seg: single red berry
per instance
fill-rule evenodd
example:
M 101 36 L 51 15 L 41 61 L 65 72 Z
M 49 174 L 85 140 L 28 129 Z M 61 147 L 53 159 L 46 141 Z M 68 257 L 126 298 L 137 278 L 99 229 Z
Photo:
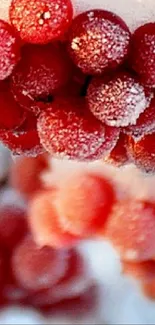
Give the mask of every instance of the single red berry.
M 36 127 L 36 118 L 31 114 L 27 115 L 27 117 L 23 124 L 19 128 L 14 131 L 0 131 L 0 141 L 2 141 L 4 145 L 10 149 L 12 151 L 13 155 L 19 155 L 32 156 L 34 157 L 44 152 L 44 149 L 41 144 L 40 141 Z
M 72 5 L 70 0 L 29 0 L 31 1 L 23 0 L 12 0 L 10 8 L 10 20 L 12 24 L 19 33 L 21 39 L 28 43 L 43 44 L 47 43 L 62 36 L 68 28 L 71 22 L 73 14 L 73 10 Z
M 127 149 L 127 143 L 126 145 L 127 140 L 127 136 L 125 134 L 121 133 L 120 132 L 119 138 L 115 146 L 110 153 L 109 156 L 105 157 L 105 159 L 103 159 L 109 163 L 113 164 L 117 166 L 121 166 L 127 163 L 129 163 L 130 160 L 129 159 Z
M 12 94 L 10 90 L 10 83 L 5 81 L 1 81 L 0 84 L 0 129 L 3 130 L 13 130 L 20 126 L 23 122 L 26 116 L 25 112 L 24 111 L 20 106 L 14 99 Z
M 61 184 L 57 197 L 56 201 L 56 205 L 59 212 L 60 218 L 61 223 L 65 229 L 72 233 L 76 235 L 83 236 L 88 236 L 93 234 L 102 227 L 103 228 L 106 222 L 110 212 L 115 200 L 115 194 L 112 186 L 106 178 L 92 173 L 79 171 L 75 173 L 69 177 Z
M 89 108 L 94 115 L 101 121 L 109 125 L 118 127 L 121 126 L 126 126 L 130 124 L 135 124 L 138 117 L 143 112 L 150 102 L 151 96 L 147 94 L 143 85 L 138 82 L 133 76 L 126 72 L 120 72 L 111 77 L 93 78 L 88 88 L 87 97 L 88 104 Z
M 87 110 L 84 98 L 60 98 L 50 105 L 50 107 L 46 111 L 41 113 L 38 120 L 38 130 L 41 142 L 45 149 L 55 156 L 67 158 L 77 160 L 88 160 L 100 147 L 105 140 L 105 130 L 104 125 L 100 122 Z
M 77 236 L 75 236 L 70 233 L 61 225 L 60 221 L 60 217 L 55 205 L 55 193 L 51 190 L 49 191 L 44 191 L 36 195 L 30 203 L 29 210 L 29 222 L 32 234 L 36 242 L 41 246 L 47 245 L 52 247 L 61 248 L 75 244 L 75 242 L 80 238 Z
M 139 118 L 137 120 L 135 125 L 131 125 L 125 128 L 124 127 L 124 132 L 132 136 L 135 140 L 135 141 L 140 140 L 144 136 L 151 133 L 155 132 L 155 97 L 154 97 L 151 102 L 149 106 L 146 108 L 144 112 L 140 114 Z
M 150 283 L 153 279 L 155 282 L 155 261 L 153 260 L 149 260 L 141 262 L 136 262 L 124 261 L 122 262 L 123 272 L 127 274 L 131 275 L 141 281 L 145 282 L 149 282 Z
M 57 250 L 50 247 L 44 246 L 46 247 L 41 248 L 35 244 L 35 243 L 31 238 L 27 237 L 25 240 L 20 243 L 13 253 L 12 260 L 12 267 L 16 278 L 19 284 L 23 287 L 30 290 L 38 290 L 42 289 L 49 288 L 57 282 L 63 277 L 67 267 L 67 263 L 68 257 L 67 251 L 61 250 Z
M 69 80 L 71 76 L 72 70 L 72 64 L 65 53 L 63 48 L 54 44 L 49 44 L 44 46 L 34 45 L 26 45 L 23 49 L 22 54 L 22 58 L 11 77 L 12 83 L 12 91 L 15 98 L 23 107 L 36 113 L 45 108 L 43 107 L 39 107 L 38 101 L 48 101 L 49 96 L 53 95 L 53 92 L 66 84 Z
M 155 171 L 155 133 L 153 133 L 151 134 L 145 135 L 141 140 L 137 141 L 136 141 L 131 137 L 129 137 L 128 144 L 128 150 L 131 157 L 137 167 L 148 173 L 154 173 Z
M 20 44 L 18 39 L 15 33 L 13 28 L 6 22 L 2 20 L 0 20 L 0 80 L 3 80 L 9 76 L 12 72 L 15 66 L 19 60 L 20 58 Z
M 24 236 L 28 230 L 26 214 L 25 215 L 25 210 L 14 205 L 4 205 L 0 206 L 0 241 L 3 245 L 3 246 L 12 250 L 20 241 Z
M 69 52 L 75 64 L 85 73 L 94 75 L 99 74 L 103 74 L 107 69 L 111 69 L 115 68 L 123 62 L 126 57 L 128 53 L 130 38 L 130 34 L 129 30 L 127 26 L 121 18 L 110 12 L 102 10 L 93 10 L 82 13 L 73 20 L 68 36 L 69 38 Z
M 142 81 L 148 86 L 153 87 L 151 88 L 155 87 L 155 23 L 148 23 L 138 28 L 134 33 L 132 37 L 131 48 L 130 63 L 132 67 L 137 73 Z
M 155 231 L 155 204 L 147 201 L 130 199 L 126 199 L 118 202 L 114 207 L 111 215 L 108 219 L 108 222 L 106 223 L 105 234 L 108 239 L 112 241 L 113 245 L 117 248 L 123 260 L 132 261 L 145 261 L 154 257 L 155 247 L 154 235 Z

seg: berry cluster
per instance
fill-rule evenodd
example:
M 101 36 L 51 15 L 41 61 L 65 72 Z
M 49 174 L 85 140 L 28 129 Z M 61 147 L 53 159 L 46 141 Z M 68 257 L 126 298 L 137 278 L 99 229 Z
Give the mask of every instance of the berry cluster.
M 9 12 L 11 24 L 1 21 L 0 26 L 1 48 L 0 61 L 1 73 L 0 96 L 2 113 L 0 119 L 0 140 L 16 155 L 28 155 L 35 156 L 47 150 L 52 156 L 81 161 L 91 161 L 100 159 L 120 165 L 131 161 L 147 172 L 154 172 L 154 159 L 153 136 L 155 131 L 154 116 L 155 58 L 155 23 L 149 23 L 138 28 L 132 36 L 124 21 L 114 13 L 103 10 L 93 10 L 84 12 L 73 18 L 73 7 L 70 0 L 36 0 L 12 0 Z M 148 149 L 147 142 L 151 143 Z

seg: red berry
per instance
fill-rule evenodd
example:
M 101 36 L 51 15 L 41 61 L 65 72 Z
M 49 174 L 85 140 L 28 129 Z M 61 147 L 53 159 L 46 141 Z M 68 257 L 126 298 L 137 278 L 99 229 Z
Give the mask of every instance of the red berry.
M 148 108 L 146 108 L 144 112 L 140 114 L 139 118 L 137 120 L 135 125 L 127 126 L 129 127 L 124 128 L 125 133 L 126 133 L 132 136 L 135 140 L 135 141 L 139 140 L 144 136 L 150 133 L 151 133 L 155 132 L 155 98 L 153 98 Z
M 42 145 L 46 148 L 45 149 L 55 156 L 67 158 L 77 160 L 89 160 L 89 156 L 90 157 L 95 154 L 105 140 L 105 129 L 103 125 L 86 109 L 85 100 L 81 98 L 68 98 L 60 99 L 60 98 L 52 104 L 47 110 L 40 115 L 38 122 L 38 130 Z
M 129 137 L 128 146 L 129 153 L 131 157 L 132 161 L 133 160 L 137 167 L 148 173 L 154 173 L 155 171 L 155 133 L 152 133 L 152 134 L 144 136 L 142 139 L 136 142 L 133 138 Z
M 29 0 L 31 1 L 23 0 L 12 0 L 10 8 L 10 20 L 12 24 L 19 33 L 22 40 L 29 43 L 42 44 L 50 42 L 54 39 L 59 38 L 63 35 L 68 28 L 71 22 L 73 14 L 73 10 L 72 5 L 70 0 Z
M 22 54 L 22 58 L 12 75 L 12 91 L 15 98 L 20 104 L 27 109 L 37 113 L 42 109 L 45 107 L 39 107 L 38 101 L 47 101 L 48 97 L 52 95 L 54 91 L 58 89 L 67 83 L 71 75 L 72 65 L 70 61 L 66 55 L 63 48 L 56 46 L 58 45 L 50 44 L 43 46 L 28 45 L 23 48 Z
M 131 48 L 131 53 L 130 62 L 132 66 L 132 67 L 138 74 L 141 80 L 147 85 L 151 87 L 155 87 L 155 23 L 148 23 L 138 28 L 134 33 L 132 37 Z
M 23 238 L 27 231 L 27 219 L 24 210 L 14 205 L 5 205 L 0 207 L 0 241 L 5 247 L 10 249 L 12 250 L 20 241 Z
M 65 229 L 72 233 L 76 235 L 83 236 L 91 235 L 93 234 L 102 227 L 103 228 L 106 222 L 110 212 L 115 200 L 115 196 L 114 191 L 111 185 L 107 179 L 98 175 L 92 174 L 88 172 L 80 172 L 75 173 L 69 177 L 62 183 L 56 200 L 56 205 L 59 212 L 60 218 L 61 223 Z
M 130 124 L 135 124 L 138 117 L 143 112 L 150 102 L 151 98 L 147 96 L 144 87 L 132 76 L 126 72 L 120 72 L 111 78 L 110 77 L 94 78 L 91 82 L 88 88 L 87 99 L 89 108 L 96 118 L 105 123 L 109 125 L 118 127 L 121 126 L 126 126 Z
M 56 208 L 55 203 L 55 196 L 53 191 L 47 191 L 36 195 L 32 201 L 31 199 L 29 210 L 29 221 L 32 232 L 35 240 L 38 244 L 43 246 L 48 245 L 54 247 L 63 247 L 71 245 L 79 238 L 71 234 L 61 226 L 60 217 Z
M 107 222 L 106 227 L 105 234 L 107 238 L 111 240 L 115 247 L 117 248 L 121 255 L 121 258 L 128 261 L 145 261 L 154 257 L 155 247 L 154 235 L 155 231 L 155 207 L 154 203 L 149 202 L 140 200 L 127 199 L 117 203 L 114 207 L 112 213 Z
M 139 280 L 145 282 L 150 282 L 153 280 L 155 280 L 155 261 L 153 260 L 147 260 L 149 261 L 139 262 L 133 262 L 123 261 L 123 272 L 125 273 L 133 276 Z
M 0 20 L 0 80 L 3 80 L 9 76 L 12 72 L 15 66 L 19 60 L 20 58 L 20 45 L 13 28 L 6 22 L 2 20 Z
M 117 166 L 121 166 L 127 163 L 129 163 L 130 160 L 129 159 L 127 151 L 127 143 L 126 145 L 127 140 L 127 136 L 125 134 L 121 133 L 120 134 L 119 138 L 115 146 L 111 152 L 110 152 L 109 156 L 105 158 L 105 162 L 106 161 L 109 163 L 111 163 Z
M 23 109 L 20 106 L 14 99 L 12 95 L 10 90 L 10 86 L 9 82 L 3 82 L 5 81 L 1 82 L 0 83 L 0 129 L 9 130 L 13 130 L 20 126 L 23 122 L 25 118 L 25 113 Z
M 21 127 L 14 131 L 0 131 L 0 141 L 12 151 L 13 155 L 21 155 L 32 156 L 34 157 L 44 152 L 44 150 L 40 142 L 36 128 L 36 120 L 34 116 L 30 114 L 29 115 L 27 114 L 28 117 L 26 119 Z
M 23 287 L 29 290 L 38 290 L 42 289 L 49 288 L 63 277 L 67 267 L 67 262 L 68 256 L 67 251 L 61 250 L 56 250 L 50 247 L 45 246 L 41 248 L 35 244 L 35 243 L 31 238 L 27 237 L 15 250 L 13 254 L 12 261 L 12 267 L 16 278 L 19 284 Z
M 155 282 L 153 279 L 153 281 L 146 283 L 145 282 L 143 283 L 144 282 L 141 283 L 143 292 L 147 297 L 154 300 L 155 298 Z
M 128 28 L 122 19 L 114 14 L 110 12 L 102 10 L 92 10 L 83 13 L 78 16 L 73 20 L 69 33 L 69 51 L 72 58 L 76 65 L 85 73 L 94 75 L 95 74 L 102 74 L 106 70 L 115 68 L 123 62 L 126 57 L 128 53 L 130 38 L 130 33 Z
M 44 155 L 40 155 L 36 157 L 22 157 L 12 164 L 10 172 L 9 179 L 11 186 L 21 193 L 26 197 L 29 198 L 42 188 L 43 186 L 41 179 L 41 175 L 43 171 L 45 171 L 48 166 L 47 158 L 48 157 Z

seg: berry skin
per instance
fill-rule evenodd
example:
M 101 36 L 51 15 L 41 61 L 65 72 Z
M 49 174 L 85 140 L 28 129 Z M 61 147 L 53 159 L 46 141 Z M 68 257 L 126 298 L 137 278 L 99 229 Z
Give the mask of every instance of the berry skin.
M 12 72 L 15 66 L 19 60 L 20 58 L 20 44 L 18 39 L 15 33 L 13 28 L 6 22 L 2 20 L 0 20 L 0 80 L 3 80 L 7 78 Z
M 147 95 L 143 86 L 132 76 L 126 72 L 120 72 L 112 77 L 93 78 L 88 88 L 87 94 L 87 98 L 88 104 L 90 110 L 94 115 L 97 118 L 102 122 L 107 124 L 107 125 L 119 127 L 127 126 L 130 124 L 135 124 L 138 117 L 146 108 L 150 102 L 151 98 Z
M 23 48 L 22 53 L 22 58 L 14 71 L 11 78 L 12 84 L 12 91 L 15 99 L 19 102 L 21 106 L 38 114 L 41 109 L 44 109 L 44 105 L 41 107 L 39 107 L 39 101 L 48 101 L 49 96 L 53 95 L 53 92 L 63 86 L 67 83 L 71 76 L 72 71 L 72 64 L 66 55 L 63 48 L 56 46 L 58 45 L 49 44 L 44 46 L 31 45 L 27 45 Z
M 126 57 L 128 53 L 130 38 L 130 33 L 128 28 L 122 19 L 110 12 L 102 10 L 92 10 L 83 13 L 76 17 L 73 21 L 69 31 L 69 42 L 68 49 L 69 47 L 69 52 L 74 62 L 84 73 L 94 75 L 98 74 L 102 74 L 108 69 L 114 69 L 123 62 Z
M 124 128 L 124 132 L 132 136 L 136 142 L 137 141 L 140 140 L 144 136 L 151 133 L 155 132 L 155 96 L 151 101 L 151 102 L 148 108 L 146 108 L 144 112 L 140 114 L 139 118 L 137 120 L 135 125 L 127 126 L 129 127 Z
M 10 83 L 5 81 L 1 81 L 0 84 L 0 129 L 3 130 L 13 130 L 20 126 L 23 122 L 26 116 L 24 111 L 20 106 L 14 99 L 10 90 Z
M 144 84 L 153 88 L 155 87 L 155 23 L 148 23 L 138 28 L 134 33 L 132 37 L 131 48 L 130 63 L 132 67 L 137 73 Z
M 121 166 L 127 163 L 129 163 L 130 160 L 129 159 L 127 151 L 127 136 L 125 134 L 121 133 L 120 134 L 119 138 L 115 146 L 108 156 L 104 159 L 107 162 L 113 164 L 117 166 Z
M 151 281 L 155 280 L 155 261 L 153 260 L 147 260 L 147 261 L 136 263 L 135 261 L 134 263 L 126 261 L 123 261 L 123 272 L 125 273 L 133 276 L 139 280 L 145 282 L 153 282 Z
M 35 240 L 38 245 L 43 246 L 47 245 L 52 247 L 61 248 L 74 244 L 79 238 L 73 235 L 66 230 L 61 226 L 59 214 L 55 206 L 55 196 L 53 191 L 45 191 L 36 195 L 30 203 L 29 208 L 29 222 L 32 234 Z
M 98 175 L 92 174 L 88 172 L 82 172 L 80 171 L 67 178 L 61 186 L 56 200 L 56 205 L 59 212 L 61 224 L 63 225 L 65 229 L 72 233 L 76 235 L 83 236 L 88 236 L 93 234 L 102 227 L 103 228 L 107 220 L 112 207 L 115 201 L 115 194 L 113 189 L 111 185 L 107 179 Z
M 31 290 L 39 290 L 49 288 L 63 277 L 67 267 L 67 263 L 68 255 L 66 251 L 62 250 L 56 250 L 50 247 L 44 246 L 46 247 L 41 248 L 35 244 L 35 242 L 30 238 L 28 237 L 23 240 L 13 252 L 12 261 L 12 268 L 16 279 L 21 286 L 26 289 Z
M 136 166 L 145 172 L 150 173 L 154 173 L 155 171 L 155 133 L 153 133 L 143 137 L 142 139 L 138 141 L 133 141 L 135 140 L 131 137 L 129 137 L 128 144 L 128 152 Z
M 2 141 L 4 145 L 10 149 L 13 155 L 21 155 L 30 156 L 34 157 L 44 152 L 44 149 L 41 144 L 40 141 L 36 127 L 36 121 L 35 117 L 31 114 L 27 114 L 27 117 L 23 124 L 16 130 L 14 131 L 0 131 L 0 141 Z
M 9 13 L 11 22 L 14 27 L 19 34 L 22 40 L 28 43 L 41 44 L 49 43 L 49 42 L 62 36 L 68 28 L 71 22 L 73 14 L 73 9 L 70 0 L 29 0 L 31 1 L 23 0 L 12 0 Z
M 41 190 L 43 186 L 41 179 L 41 175 L 43 171 L 45 171 L 48 166 L 47 158 L 48 157 L 44 155 L 40 155 L 36 157 L 22 157 L 15 162 L 17 163 L 12 163 L 10 170 L 9 181 L 12 187 L 14 188 L 21 193 L 27 198 L 32 198 L 30 197 L 36 193 L 36 192 Z
M 105 236 L 110 240 L 119 252 L 123 260 L 127 261 L 140 262 L 145 261 L 154 257 L 155 245 L 154 237 L 155 227 L 155 204 L 150 202 L 139 200 L 130 199 L 126 199 L 118 202 L 114 207 L 111 215 L 108 219 L 106 226 L 105 232 Z
M 55 156 L 60 157 L 67 158 L 75 160 L 89 160 L 89 156 L 90 157 L 95 154 L 105 140 L 105 129 L 103 125 L 87 110 L 84 98 L 60 98 L 54 102 L 46 111 L 41 113 L 38 120 L 38 131 L 40 138 L 40 140 L 45 149 Z

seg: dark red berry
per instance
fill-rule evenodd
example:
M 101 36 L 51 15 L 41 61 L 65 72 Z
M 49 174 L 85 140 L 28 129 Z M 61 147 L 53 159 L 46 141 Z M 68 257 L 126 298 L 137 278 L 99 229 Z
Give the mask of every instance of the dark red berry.
M 0 20 L 0 80 L 3 80 L 9 76 L 12 72 L 15 66 L 19 60 L 20 58 L 20 44 L 18 39 L 15 33 L 13 28 L 6 22 L 2 20 Z
M 102 10 L 92 10 L 83 13 L 78 16 L 73 20 L 69 33 L 69 51 L 72 58 L 76 65 L 82 69 L 84 73 L 91 74 L 102 74 L 106 70 L 115 68 L 123 62 L 127 55 L 129 47 L 130 37 L 130 33 L 128 28 L 122 19 L 114 14 L 110 12 Z
M 132 37 L 131 48 L 130 62 L 132 67 L 138 74 L 141 80 L 147 85 L 151 87 L 155 87 L 155 23 L 148 23 L 138 28 L 134 33 Z
M 23 107 L 34 112 L 34 113 L 38 114 L 39 111 L 45 109 L 44 105 L 40 107 L 38 101 L 48 101 L 49 96 L 53 95 L 53 92 L 66 84 L 69 80 L 71 76 L 72 68 L 72 64 L 65 53 L 63 48 L 52 44 L 42 46 L 36 45 L 29 45 L 24 47 L 22 53 L 22 58 L 15 70 L 12 76 L 12 91 L 15 98 Z
M 126 126 L 130 124 L 135 124 L 138 117 L 143 112 L 150 102 L 151 98 L 147 94 L 143 85 L 138 82 L 133 76 L 126 72 L 120 72 L 111 78 L 110 77 L 94 78 L 91 82 L 88 88 L 87 97 L 88 104 L 89 108 L 96 118 L 108 125 L 119 127 L 120 126 Z
M 131 137 L 129 137 L 128 146 L 129 153 L 132 159 L 136 165 L 138 167 L 144 171 L 150 173 L 154 173 L 155 171 L 155 133 L 153 133 L 151 134 L 145 135 L 141 140 L 137 141 L 136 141 Z
M 127 143 L 126 145 L 127 140 L 127 136 L 125 134 L 121 133 L 120 132 L 119 138 L 115 146 L 108 156 L 105 159 L 106 162 L 113 164 L 117 166 L 121 166 L 127 163 L 129 163 L 130 160 L 129 159 L 127 149 Z
M 29 43 L 42 44 L 47 43 L 62 36 L 68 28 L 71 22 L 73 14 L 73 10 L 72 5 L 70 0 L 29 0 L 31 1 L 23 0 L 12 0 L 10 8 L 10 20 L 12 24 L 19 33 L 20 37 L 25 41 Z
M 32 239 L 28 237 L 16 248 L 13 254 L 12 261 L 12 267 L 16 278 L 19 284 L 23 287 L 29 290 L 37 290 L 49 288 L 57 282 L 63 277 L 67 267 L 68 254 L 67 251 L 61 250 L 56 250 L 50 247 L 45 246 L 41 248 L 35 244 L 35 243 Z
M 46 148 L 45 149 L 55 156 L 67 158 L 77 160 L 89 160 L 89 156 L 90 157 L 95 154 L 105 140 L 105 129 L 103 125 L 88 111 L 86 107 L 85 100 L 81 98 L 66 98 L 62 99 L 60 98 L 50 105 L 50 107 L 46 111 L 41 113 L 38 120 L 38 130 L 42 145 Z
M 135 125 L 127 126 L 129 127 L 124 128 L 124 132 L 132 136 L 136 141 L 141 139 L 144 136 L 151 133 L 155 132 L 155 98 L 153 98 L 148 108 L 146 108 L 144 112 L 140 114 L 139 118 L 137 120 Z
M 5 81 L 1 81 L 0 84 L 0 129 L 9 130 L 13 130 L 20 126 L 23 122 L 26 116 L 24 111 L 20 106 L 14 99 L 12 94 L 10 90 L 10 83 Z
M 40 141 L 36 127 L 36 118 L 31 114 L 29 114 L 29 119 L 28 116 L 21 127 L 14 131 L 0 131 L 0 141 L 11 150 L 13 155 L 19 155 L 32 156 L 34 157 L 44 152 L 44 149 L 41 144 Z

